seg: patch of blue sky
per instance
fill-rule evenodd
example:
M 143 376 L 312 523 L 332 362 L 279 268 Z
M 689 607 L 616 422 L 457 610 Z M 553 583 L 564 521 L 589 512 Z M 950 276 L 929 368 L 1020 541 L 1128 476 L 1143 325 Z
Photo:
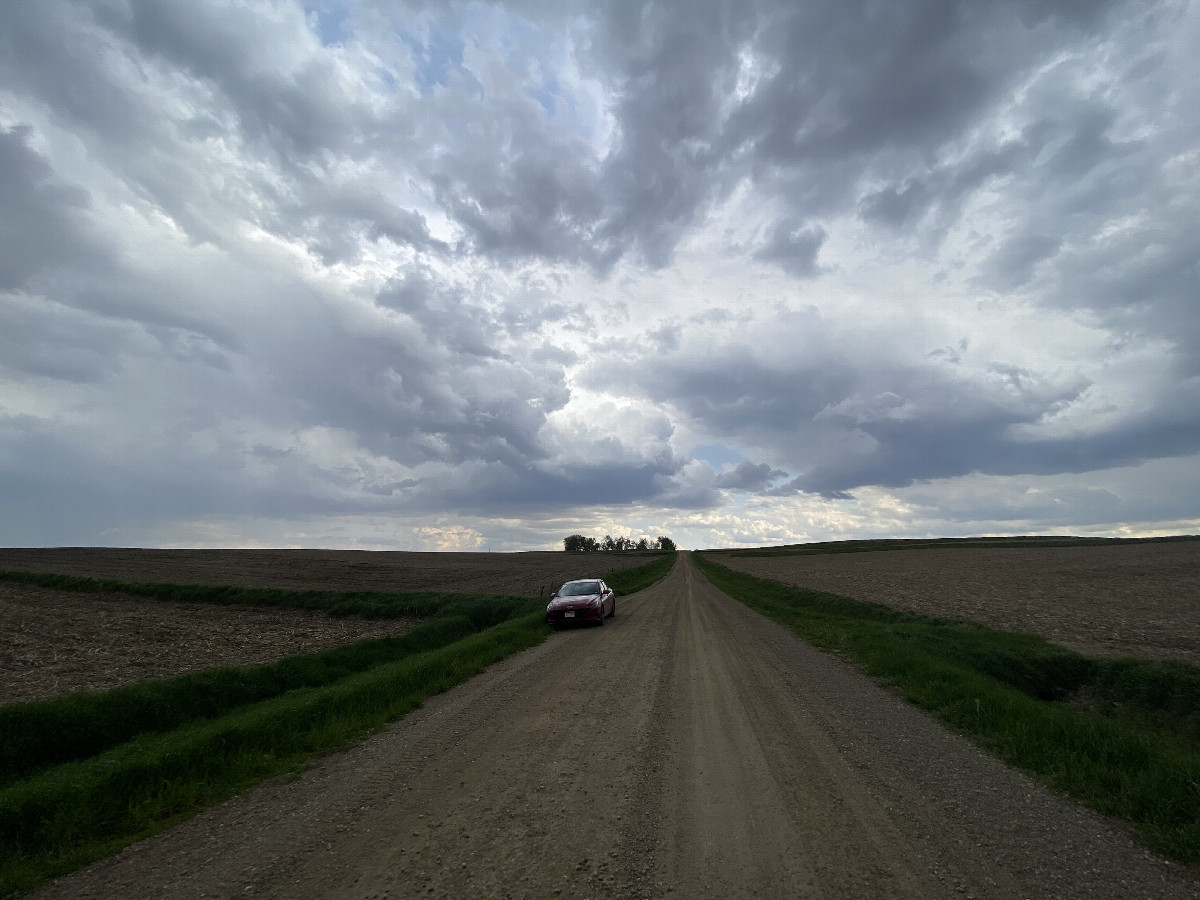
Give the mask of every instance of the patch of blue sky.
M 465 11 L 463 31 L 477 44 L 500 59 L 508 70 L 516 75 L 526 91 L 550 116 L 554 115 L 562 99 L 557 71 L 564 63 L 562 38 L 530 21 L 499 6 L 472 4 Z
M 693 457 L 698 460 L 708 462 L 716 472 L 720 472 L 727 466 L 746 461 L 746 457 L 737 451 L 721 443 L 713 443 L 715 444 L 699 445 L 693 448 Z
M 388 91 L 394 91 L 397 86 L 397 80 L 391 71 L 381 66 L 373 66 L 371 69 L 372 73 L 378 77 L 381 83 L 385 86 Z
M 423 36 L 403 31 L 399 36 L 409 47 L 412 54 L 414 82 L 423 96 L 429 96 L 437 86 L 447 86 L 451 71 L 462 69 L 464 44 L 461 36 L 429 21 Z
M 543 108 L 549 116 L 554 116 L 556 107 L 556 93 L 549 89 L 535 89 L 530 92 L 533 97 Z
M 310 28 L 319 38 L 323 46 L 331 46 L 343 43 L 350 34 L 350 14 L 348 5 L 334 0 L 310 0 L 304 4 L 305 14 Z

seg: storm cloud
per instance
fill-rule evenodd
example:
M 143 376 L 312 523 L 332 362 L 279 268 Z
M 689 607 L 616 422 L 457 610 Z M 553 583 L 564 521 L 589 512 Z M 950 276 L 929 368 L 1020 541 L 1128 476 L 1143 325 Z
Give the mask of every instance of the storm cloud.
M 347 0 L 176 4 L 158 0 L 47 0 L 0 11 L 0 493 L 5 499 L 0 545 L 58 544 L 551 547 L 569 533 L 672 534 L 684 547 L 880 535 L 1079 531 L 1120 534 L 1196 531 L 1200 510 L 1179 498 L 1200 496 L 1200 119 L 1200 11 L 1188 1 L 984 4 L 935 0 L 708 3 L 399 3 Z

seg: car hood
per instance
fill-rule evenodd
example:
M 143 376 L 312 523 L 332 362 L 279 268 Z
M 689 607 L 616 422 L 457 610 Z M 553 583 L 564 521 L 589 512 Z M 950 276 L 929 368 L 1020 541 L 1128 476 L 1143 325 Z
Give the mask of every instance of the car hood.
M 564 597 L 557 597 L 550 601 L 547 608 L 549 610 L 582 608 L 592 605 L 600 598 L 601 594 L 592 594 L 588 595 Z

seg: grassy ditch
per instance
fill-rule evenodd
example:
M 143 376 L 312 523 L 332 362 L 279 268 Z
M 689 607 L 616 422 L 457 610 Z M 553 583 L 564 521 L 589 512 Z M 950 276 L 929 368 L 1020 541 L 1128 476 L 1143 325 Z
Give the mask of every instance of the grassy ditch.
M 308 756 L 340 749 L 420 705 L 425 698 L 460 683 L 500 659 L 541 642 L 548 634 L 541 599 L 447 594 L 385 595 L 189 586 L 134 585 L 19 572 L 21 581 L 70 590 L 116 590 L 154 598 L 298 606 L 344 612 L 347 598 L 365 602 L 376 615 L 410 615 L 422 607 L 439 615 L 402 636 L 361 642 L 256 667 L 219 669 L 47 701 L 0 707 L 0 897 L 12 897 L 49 878 L 64 874 L 169 826 L 264 779 L 299 767 Z M 621 594 L 633 593 L 664 577 L 676 559 L 671 553 L 636 568 L 613 573 L 605 579 Z
M 466 616 L 452 616 L 425 623 L 402 636 L 362 641 L 321 652 L 290 657 L 275 663 L 245 668 L 221 668 L 123 686 L 105 691 L 73 694 L 50 700 L 0 707 L 0 787 L 63 763 L 88 758 L 143 735 L 170 731 L 199 720 L 216 718 L 244 706 L 268 700 L 294 689 L 323 687 L 357 673 L 422 652 L 434 650 L 464 638 L 478 630 Z
M 527 598 L 445 594 L 421 597 L 420 604 L 438 609 L 442 615 L 401 636 L 363 641 L 325 651 L 291 657 L 275 663 L 245 668 L 221 668 L 124 686 L 101 692 L 75 694 L 51 700 L 0 707 L 0 787 L 63 763 L 88 758 L 141 735 L 166 732 L 199 720 L 216 718 L 246 705 L 265 701 L 291 690 L 324 686 L 373 667 L 444 646 L 490 626 L 540 609 L 543 601 Z M 669 554 L 637 568 L 613 572 L 607 579 L 617 594 L 631 594 L 663 578 L 676 558 Z M 299 605 L 311 600 L 311 592 L 272 591 L 277 605 Z M 407 595 L 394 595 L 392 609 L 399 607 Z M 226 596 L 221 588 L 207 588 L 218 596 Z
M 220 718 L 195 722 L 167 733 L 144 736 L 89 759 L 62 765 L 0 790 L 0 896 L 10 896 L 49 877 L 68 872 L 230 796 L 257 781 L 296 767 L 309 755 L 338 749 L 417 707 L 424 698 L 459 683 L 507 655 L 541 642 L 548 632 L 538 612 L 502 624 L 439 649 L 375 667 L 326 686 L 293 690 L 265 702 L 246 706 Z
M 1135 823 L 1150 846 L 1182 862 L 1200 863 L 1200 667 L 1180 662 L 1089 658 L 1029 635 L 996 631 L 972 623 L 923 616 L 737 573 L 697 554 L 695 559 L 702 572 L 720 590 L 791 629 L 808 643 L 849 657 L 911 701 L 983 747 L 1097 810 Z

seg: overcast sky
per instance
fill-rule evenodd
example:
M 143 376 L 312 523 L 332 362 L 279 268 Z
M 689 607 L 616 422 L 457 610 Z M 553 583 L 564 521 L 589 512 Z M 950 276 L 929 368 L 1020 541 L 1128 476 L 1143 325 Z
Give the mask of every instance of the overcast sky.
M 743 546 L 863 537 L 1041 533 L 1124 535 L 1200 532 L 1200 2 L 874 0 L 460 3 L 41 0 L 0 4 L 0 545 L 235 546 L 498 550 L 556 548 L 567 533 L 672 536 L 683 547 Z

